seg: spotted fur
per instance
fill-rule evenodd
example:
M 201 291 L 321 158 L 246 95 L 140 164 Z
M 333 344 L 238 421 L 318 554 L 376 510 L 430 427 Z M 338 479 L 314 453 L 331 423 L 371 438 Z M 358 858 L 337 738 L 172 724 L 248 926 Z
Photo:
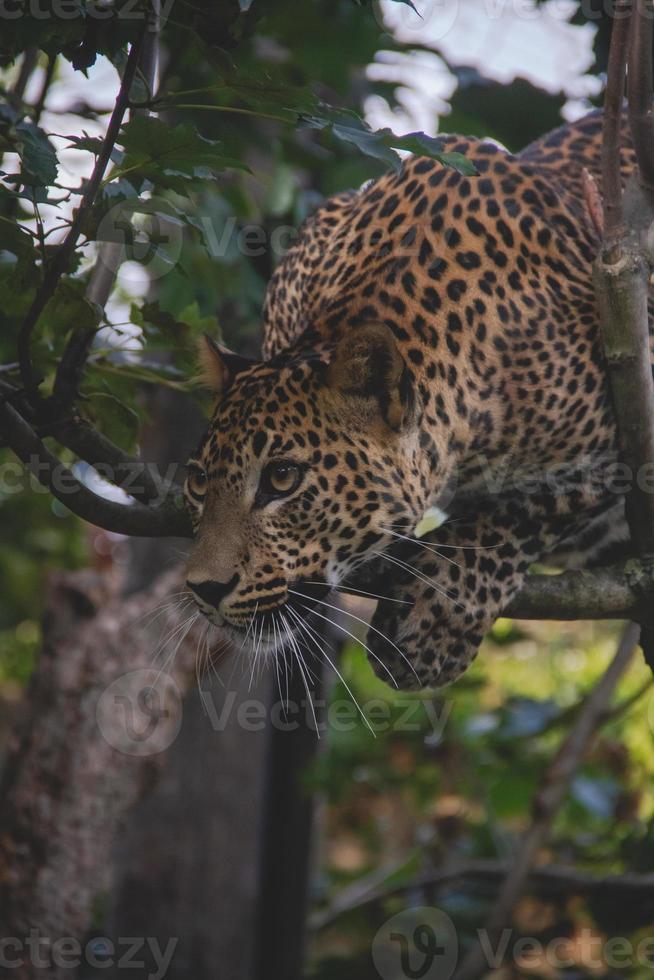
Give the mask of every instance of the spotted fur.
M 594 114 L 545 136 L 515 157 L 489 141 L 444 137 L 445 149 L 466 154 L 479 174 L 468 178 L 427 158 L 412 158 L 362 190 L 330 197 L 307 222 L 271 280 L 264 307 L 264 362 L 228 364 L 219 352 L 220 393 L 214 416 L 192 466 L 204 475 L 186 489 L 198 532 L 188 574 L 192 586 L 218 582 L 218 589 L 199 597 L 200 607 L 214 620 L 277 648 L 287 639 L 279 611 L 330 613 L 322 604 L 328 587 L 369 576 L 383 592 L 366 642 L 376 670 L 402 687 L 436 686 L 456 678 L 473 659 L 485 632 L 519 589 L 532 563 L 566 550 L 586 557 L 608 531 L 621 527 L 622 499 L 608 492 L 603 476 L 616 451 L 616 435 L 601 346 L 590 270 L 599 244 L 582 196 L 582 168 L 599 177 L 601 116 Z M 290 461 L 301 469 L 301 482 L 289 497 L 262 499 L 260 488 L 273 459 Z M 450 513 L 450 520 L 419 543 L 407 539 L 426 508 L 435 505 Z M 630 149 L 623 160 L 625 175 L 634 167 Z

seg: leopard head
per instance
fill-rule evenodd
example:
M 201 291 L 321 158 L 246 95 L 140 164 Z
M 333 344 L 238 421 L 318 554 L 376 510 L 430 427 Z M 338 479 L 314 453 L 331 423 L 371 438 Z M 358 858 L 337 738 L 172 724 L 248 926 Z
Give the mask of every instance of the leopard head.
M 199 608 L 211 622 L 241 636 L 243 644 L 273 650 L 283 647 L 306 608 L 376 555 L 391 540 L 389 527 L 413 525 L 425 508 L 427 479 L 422 462 L 411 376 L 390 330 L 384 325 L 362 325 L 335 344 L 318 344 L 308 352 L 291 350 L 267 362 L 249 361 L 231 353 L 207 339 L 202 352 L 204 373 L 216 397 L 216 408 L 201 444 L 189 462 L 185 494 L 195 533 L 186 579 Z

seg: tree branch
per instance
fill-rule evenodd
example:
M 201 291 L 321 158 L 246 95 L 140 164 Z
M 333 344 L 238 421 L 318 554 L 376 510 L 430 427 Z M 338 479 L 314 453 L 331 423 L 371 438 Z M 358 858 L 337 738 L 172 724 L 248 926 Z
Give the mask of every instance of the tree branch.
M 639 628 L 631 623 L 624 634 L 612 662 L 584 704 L 568 737 L 564 740 L 549 767 L 542 785 L 532 803 L 533 821 L 523 837 L 510 870 L 503 882 L 496 903 L 483 931 L 487 946 L 493 947 L 510 919 L 514 908 L 525 888 L 533 864 L 548 835 L 551 824 L 567 793 L 572 779 L 588 750 L 597 729 L 606 715 L 607 706 L 618 682 L 631 660 L 638 642 Z M 455 975 L 454 980 L 479 980 L 487 973 L 488 966 L 481 945 L 477 942 Z
M 84 420 L 69 414 L 96 330 L 92 328 L 73 329 L 57 369 L 52 400 L 48 401 L 46 424 L 39 426 L 39 433 L 53 435 L 59 442 L 92 466 L 110 470 L 106 477 L 137 500 L 159 503 L 176 489 L 165 484 L 148 464 L 127 455 Z M 140 70 L 151 94 L 155 89 L 158 59 L 159 0 L 154 0 L 142 36 L 132 45 L 116 102 L 96 165 L 69 233 L 48 270 L 41 288 L 22 328 L 19 345 L 22 356 L 20 364 L 27 393 L 34 399 L 36 392 L 27 385 L 30 378 L 29 343 L 32 330 L 67 266 L 86 212 L 92 204 L 109 161 L 129 100 L 136 72 Z M 101 246 L 101 252 L 90 279 L 86 297 L 92 302 L 104 307 L 114 282 L 118 267 L 117 255 L 106 255 Z M 30 399 L 17 400 L 18 392 L 3 384 L 0 389 L 21 410 L 24 417 L 42 419 L 47 412 L 43 403 L 30 405 Z M 117 514 L 107 516 L 103 501 L 99 497 L 94 507 L 97 522 L 113 530 Z M 62 466 L 55 457 L 51 457 L 60 475 Z M 108 243 L 110 249 L 115 249 L 115 243 Z
M 314 914 L 310 922 L 311 929 L 316 932 L 329 927 L 343 914 L 400 896 L 439 889 L 461 882 L 473 882 L 487 886 L 493 894 L 510 871 L 510 865 L 506 862 L 493 859 L 480 859 L 454 864 L 442 870 L 420 875 L 400 884 L 384 887 L 377 884 L 377 874 L 370 875 L 370 880 L 357 881 L 338 896 L 329 907 Z M 598 877 L 566 866 L 550 865 L 530 870 L 524 888 L 543 897 L 567 897 L 572 894 L 590 898 L 607 897 L 641 907 L 646 903 L 654 908 L 654 873 L 626 873 Z
M 146 537 L 173 536 L 191 536 L 190 522 L 178 493 L 172 488 L 166 497 L 148 507 L 139 503 L 119 504 L 98 496 L 82 484 L 45 446 L 30 426 L 10 404 L 0 402 L 0 437 L 37 479 L 45 487 L 67 508 L 82 519 L 113 532 Z
M 54 387 L 54 395 L 60 411 L 69 407 L 75 400 L 79 383 L 96 333 L 95 329 L 81 328 L 72 333 L 57 369 Z M 109 298 L 123 257 L 123 243 L 107 241 L 99 244 L 97 259 L 91 273 L 86 293 L 88 301 L 104 308 Z M 147 86 L 149 97 L 153 97 L 156 86 L 159 58 L 160 0 L 152 0 L 148 12 L 147 23 L 136 67 Z M 125 93 L 125 107 L 130 108 L 131 81 L 127 87 L 121 86 L 121 92 Z M 111 136 L 109 126 L 105 141 Z M 143 110 L 135 110 L 135 116 Z
M 108 470 L 106 477 L 110 482 L 123 489 L 136 499 L 145 502 L 161 500 L 172 489 L 165 484 L 157 474 L 155 466 L 125 453 L 109 439 L 103 435 L 84 419 L 76 416 L 55 423 L 47 434 L 52 434 L 60 444 L 71 450 L 82 460 L 102 471 Z
M 505 610 L 505 616 L 523 619 L 562 620 L 567 621 L 581 619 L 633 619 L 637 621 L 646 613 L 640 585 L 654 585 L 654 562 L 637 562 L 629 560 L 616 565 L 590 570 L 569 571 L 553 575 L 534 574 L 528 577 L 522 589 Z
M 636 0 L 633 21 L 627 81 L 628 103 L 628 112 L 632 135 L 638 163 L 638 172 L 640 186 L 650 200 L 654 200 L 654 119 L 652 103 L 652 53 L 654 5 L 651 0 Z
M 39 427 L 37 434 L 41 437 L 52 435 L 63 446 L 73 451 L 80 459 L 94 467 L 103 470 L 102 475 L 112 483 L 128 492 L 134 498 L 143 502 L 160 501 L 173 489 L 161 480 L 154 466 L 124 452 L 80 416 L 70 416 Z M 15 387 L 7 382 L 0 380 L 0 399 L 4 397 L 15 408 L 25 421 L 33 421 L 29 404 Z
M 54 293 L 58 283 L 68 266 L 86 217 L 94 201 L 105 172 L 129 103 L 129 95 L 137 68 L 145 25 L 131 47 L 120 88 L 101 149 L 68 233 L 52 261 L 45 270 L 45 275 L 22 325 L 18 341 L 18 356 L 23 384 L 29 397 L 39 403 L 38 383 L 34 375 L 30 349 L 32 333 L 44 308 Z M 60 383 L 60 395 L 72 381 L 68 376 L 74 365 L 68 361 L 64 367 L 62 360 L 64 382 Z
M 652 192 L 654 188 L 654 119 L 652 115 L 652 0 L 638 0 L 629 17 L 614 21 L 606 93 L 602 168 L 605 200 L 604 219 L 604 239 L 594 267 L 594 277 L 608 377 L 610 382 L 622 458 L 634 474 L 654 470 L 654 383 L 652 375 L 648 308 L 649 286 L 652 267 L 643 230 L 654 217 Z M 627 518 L 634 547 L 639 555 L 654 554 L 654 494 L 646 492 L 637 479 L 625 496 Z M 629 191 L 629 212 L 626 225 L 620 170 L 620 115 L 624 85 L 624 59 L 628 47 L 628 73 L 629 117 L 639 170 L 639 182 L 632 181 Z M 642 643 L 647 661 L 654 667 L 654 639 L 649 629 L 643 629 Z M 622 9 L 629 11 L 629 4 L 622 2 Z
M 604 209 L 603 223 L 605 240 L 608 244 L 625 233 L 622 211 L 622 192 L 620 162 L 620 139 L 625 76 L 629 45 L 631 0 L 616 0 L 613 12 L 613 22 L 608 67 L 608 79 L 604 102 L 603 121 L 603 133 L 601 157 Z

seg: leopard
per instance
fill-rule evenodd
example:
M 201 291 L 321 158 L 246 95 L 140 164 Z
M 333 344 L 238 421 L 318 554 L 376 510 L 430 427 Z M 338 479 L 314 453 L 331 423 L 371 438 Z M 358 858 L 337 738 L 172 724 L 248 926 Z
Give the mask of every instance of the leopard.
M 465 156 L 475 175 L 432 157 L 413 156 L 363 187 L 330 196 L 309 216 L 271 276 L 264 301 L 262 358 L 244 358 L 206 337 L 201 350 L 202 369 L 216 406 L 200 444 L 188 462 L 185 496 L 195 535 L 187 566 L 187 584 L 200 611 L 244 649 L 273 659 L 302 643 L 318 643 L 322 621 L 334 621 L 339 591 L 377 598 L 363 643 L 374 672 L 400 690 L 423 690 L 449 684 L 469 668 L 485 636 L 517 595 L 535 564 L 579 568 L 625 538 L 624 498 L 605 477 L 620 451 L 591 272 L 601 239 L 584 191 L 585 170 L 601 184 L 602 113 L 598 111 L 561 126 L 514 155 L 491 138 L 439 136 L 441 153 Z M 625 138 L 620 165 L 625 182 L 635 169 L 634 152 Z M 365 617 L 353 615 L 347 635 L 356 636 Z

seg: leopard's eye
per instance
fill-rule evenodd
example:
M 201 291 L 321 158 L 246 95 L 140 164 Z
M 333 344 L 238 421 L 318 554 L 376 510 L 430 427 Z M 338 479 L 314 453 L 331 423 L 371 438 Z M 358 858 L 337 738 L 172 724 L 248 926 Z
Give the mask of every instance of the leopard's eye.
M 286 461 L 278 461 L 270 463 L 265 467 L 261 476 L 259 491 L 260 496 L 267 498 L 274 498 L 286 496 L 293 492 L 300 484 L 303 473 L 301 467 L 294 463 Z
M 202 495 L 205 491 L 207 480 L 207 475 L 205 469 L 199 464 L 193 463 L 188 465 L 187 486 L 190 492 L 196 495 Z

